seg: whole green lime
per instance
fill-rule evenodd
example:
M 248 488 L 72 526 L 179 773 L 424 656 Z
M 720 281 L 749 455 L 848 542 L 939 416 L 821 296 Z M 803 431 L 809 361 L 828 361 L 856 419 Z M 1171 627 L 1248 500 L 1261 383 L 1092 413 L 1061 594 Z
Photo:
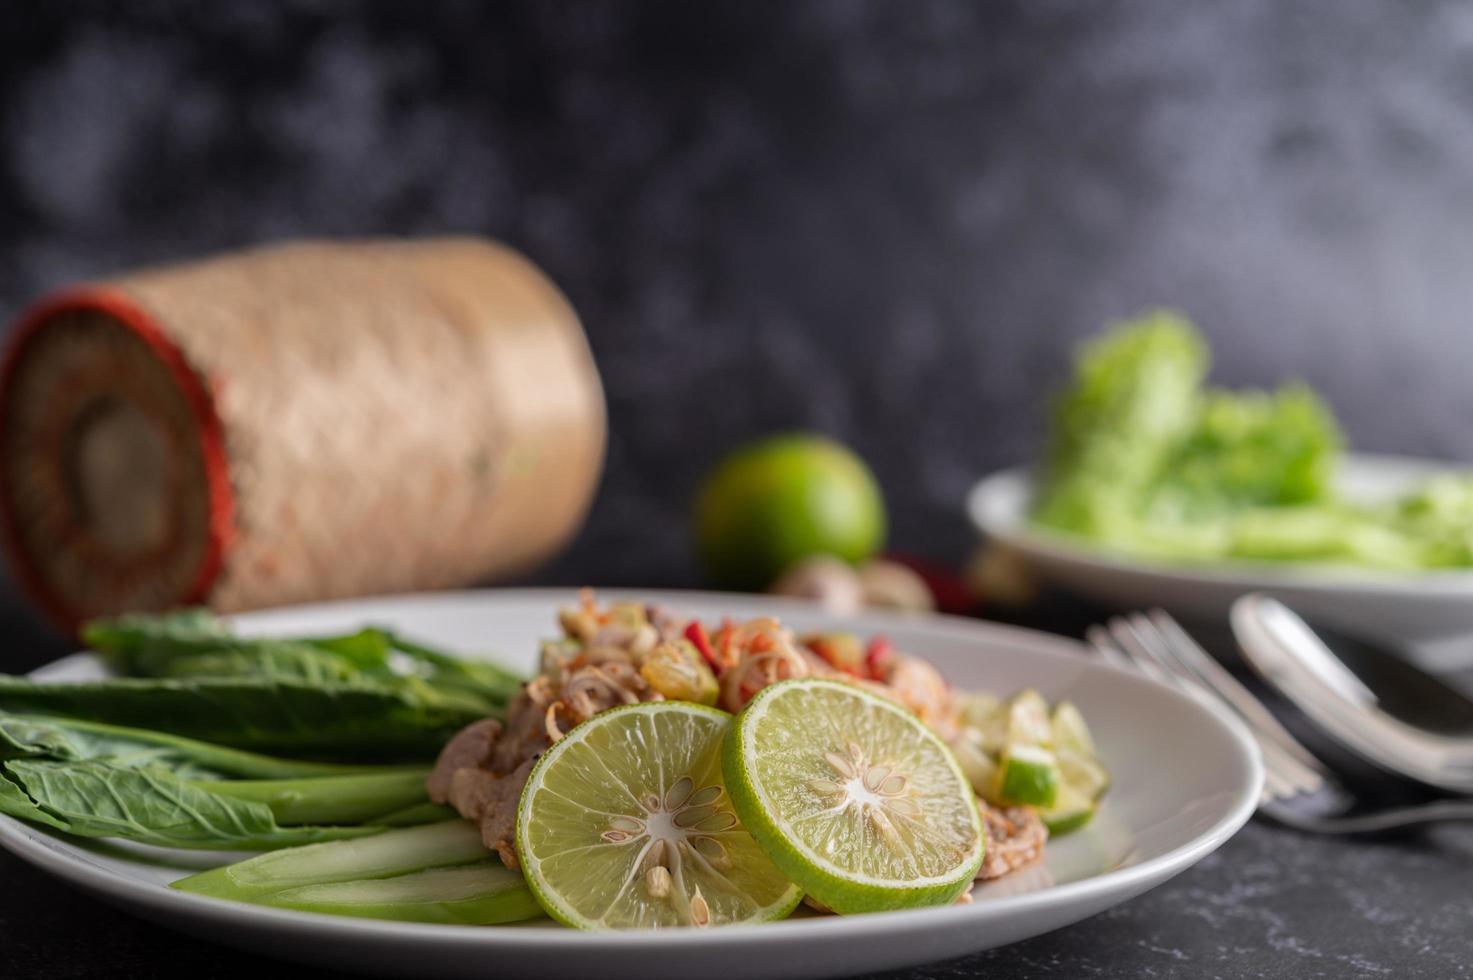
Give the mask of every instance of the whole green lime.
M 811 434 L 794 434 L 770 438 L 740 449 L 725 457 L 709 474 L 698 492 L 695 511 L 695 531 L 700 557 L 713 581 L 721 587 L 752 590 L 764 588 L 796 560 L 825 552 L 855 563 L 866 559 L 883 544 L 886 530 L 885 506 L 879 487 L 869 468 L 852 451 L 831 439 Z

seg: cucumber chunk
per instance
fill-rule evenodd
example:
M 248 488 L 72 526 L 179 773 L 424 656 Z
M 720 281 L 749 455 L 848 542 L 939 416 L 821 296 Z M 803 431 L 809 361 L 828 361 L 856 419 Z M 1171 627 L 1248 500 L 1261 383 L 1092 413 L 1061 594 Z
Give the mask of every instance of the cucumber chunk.
M 1082 714 L 1075 705 L 1067 701 L 1061 701 L 1054 707 L 1051 717 L 1052 741 L 1055 748 L 1060 751 L 1067 750 L 1082 756 L 1093 758 L 1097 753 L 1094 743 Z
M 1062 780 L 1057 761 L 1052 752 L 1036 745 L 1011 744 L 1003 753 L 1000 761 L 998 783 L 998 801 L 1006 805 L 1027 804 L 1047 808 L 1055 803 Z
M 1060 749 L 1057 754 L 1062 779 L 1068 785 L 1091 800 L 1098 801 L 1109 788 L 1110 778 L 1108 771 L 1096 758 L 1065 749 Z
M 1040 815 L 1051 836 L 1060 836 L 1082 828 L 1093 818 L 1096 808 L 1095 801 L 1066 784 L 1059 789 L 1054 805 L 1041 810 Z
M 1053 734 L 1047 702 L 1035 689 L 1025 689 L 1013 697 L 1009 703 L 1006 737 L 1009 746 L 1023 745 L 1046 746 L 1053 742 Z

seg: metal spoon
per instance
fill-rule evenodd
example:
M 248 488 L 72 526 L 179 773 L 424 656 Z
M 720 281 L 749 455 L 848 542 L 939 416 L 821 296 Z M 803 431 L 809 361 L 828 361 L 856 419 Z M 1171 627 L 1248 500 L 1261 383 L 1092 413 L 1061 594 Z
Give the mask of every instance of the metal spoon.
M 1410 664 L 1398 663 L 1394 672 L 1397 682 L 1378 694 L 1367 681 L 1378 672 L 1363 665 L 1376 660 L 1369 647 L 1329 633 L 1322 635 L 1281 602 L 1256 592 L 1234 602 L 1229 620 L 1245 658 L 1263 679 L 1342 745 L 1383 770 L 1444 790 L 1473 795 L 1473 701 Z M 1361 673 L 1352 670 L 1328 643 L 1327 638 L 1363 664 Z M 1385 676 L 1387 663 L 1377 664 Z M 1390 712 L 1394 700 L 1399 711 Z

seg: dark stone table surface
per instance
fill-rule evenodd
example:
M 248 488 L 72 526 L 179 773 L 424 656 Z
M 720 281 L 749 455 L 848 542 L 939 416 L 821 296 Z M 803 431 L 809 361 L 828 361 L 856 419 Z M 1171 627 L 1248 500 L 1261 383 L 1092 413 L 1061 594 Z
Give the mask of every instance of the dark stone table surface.
M 1437 980 L 1473 976 L 1473 824 L 1442 827 L 1402 839 L 1367 842 L 1306 837 L 1255 820 L 1213 855 L 1156 890 L 1072 927 L 990 952 L 886 975 L 887 980 L 933 980 L 973 976 L 1001 980 L 1041 977 L 1094 978 L 1397 978 Z M 0 975 L 7 978 L 128 977 L 235 978 L 331 975 L 214 945 L 142 921 L 84 895 L 0 851 Z M 12 657 L 25 657 L 17 666 L 34 666 L 66 650 L 65 644 L 39 631 L 24 614 L 12 608 L 0 614 Z M 1058 602 L 1023 620 L 1073 633 L 1098 612 Z

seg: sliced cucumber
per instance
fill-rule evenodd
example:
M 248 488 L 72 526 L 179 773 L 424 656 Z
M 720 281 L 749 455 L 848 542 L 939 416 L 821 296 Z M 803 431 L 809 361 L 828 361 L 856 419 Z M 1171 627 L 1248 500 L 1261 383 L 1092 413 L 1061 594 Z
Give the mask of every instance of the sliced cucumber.
M 1052 752 L 1037 745 L 1013 743 L 1005 749 L 1000 759 L 997 786 L 997 801 L 1005 805 L 1026 804 L 1047 808 L 1055 804 L 1061 781 L 1058 763 Z
M 962 730 L 951 748 L 979 796 L 997 805 L 1029 804 L 1053 813 L 1052 819 L 1067 831 L 1073 817 L 1082 826 L 1090 817 L 1078 815 L 1087 808 L 1090 812 L 1109 787 L 1109 773 L 1096 756 L 1094 743 L 1081 712 L 1071 702 L 1061 701 L 1051 709 L 1039 692 L 1026 688 L 1003 703 L 985 694 L 968 695 L 961 706 Z
M 1051 716 L 1052 742 L 1055 749 L 1061 751 L 1065 750 L 1092 758 L 1098 755 L 1094 743 L 1082 714 L 1070 701 L 1060 701 L 1054 708 Z
M 1053 805 L 1040 810 L 1040 815 L 1051 836 L 1060 836 L 1082 828 L 1093 818 L 1096 807 L 1094 800 L 1065 783 L 1059 790 Z
M 1061 749 L 1056 753 L 1063 782 L 1091 800 L 1098 801 L 1109 788 L 1110 778 L 1108 771 L 1096 758 L 1065 749 Z
M 1008 705 L 1006 741 L 1008 747 L 1022 745 L 1047 746 L 1053 743 L 1053 734 L 1047 702 L 1036 690 L 1026 689 L 1013 696 Z

